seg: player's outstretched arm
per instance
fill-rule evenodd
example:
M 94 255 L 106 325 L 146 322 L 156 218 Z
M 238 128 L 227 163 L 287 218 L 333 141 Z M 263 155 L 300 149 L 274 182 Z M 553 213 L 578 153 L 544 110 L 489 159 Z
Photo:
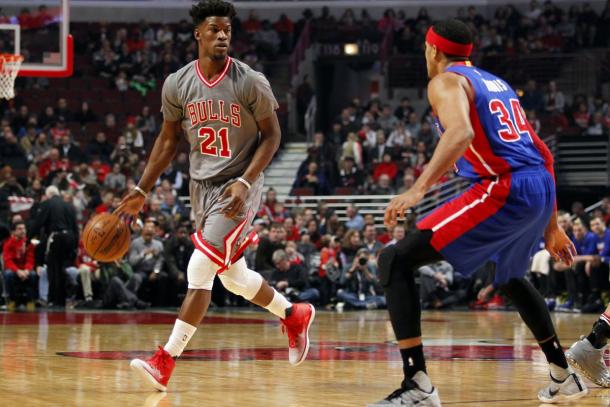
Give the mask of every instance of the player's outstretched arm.
M 431 80 L 428 86 L 428 97 L 431 105 L 445 130 L 437 146 L 429 163 L 411 189 L 393 199 L 387 209 L 385 215 L 385 224 L 391 226 L 395 224 L 398 216 L 403 217 L 405 211 L 418 203 L 429 189 L 442 175 L 446 173 L 465 152 L 473 139 L 474 135 L 469 115 L 470 111 L 470 103 L 468 93 L 469 85 L 465 78 L 451 73 L 442 73 Z
M 175 156 L 180 138 L 182 132 L 180 122 L 164 121 L 160 133 L 155 142 L 143 174 L 138 184 L 141 191 L 135 189 L 129 192 L 123 199 L 115 212 L 116 214 L 134 216 L 139 213 L 145 202 L 145 194 L 150 191 L 161 174 L 169 165 Z
M 270 116 L 257 122 L 261 135 L 260 142 L 256 150 L 250 163 L 241 178 L 245 179 L 250 185 L 255 182 L 271 161 L 280 144 L 281 136 L 281 131 L 276 113 L 274 111 Z M 247 193 L 247 189 L 243 183 L 239 182 L 234 182 L 224 191 L 224 197 L 228 202 L 222 211 L 226 217 L 233 218 L 242 213 L 246 201 Z

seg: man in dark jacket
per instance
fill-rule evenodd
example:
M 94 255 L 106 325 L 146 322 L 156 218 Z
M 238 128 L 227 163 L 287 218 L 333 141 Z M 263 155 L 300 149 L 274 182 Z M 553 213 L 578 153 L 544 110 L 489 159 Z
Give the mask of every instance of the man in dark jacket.
M 273 263 L 275 267 L 269 283 L 274 285 L 277 290 L 289 298 L 294 302 L 309 302 L 314 303 L 319 299 L 320 295 L 318 290 L 309 286 L 309 277 L 307 271 L 302 264 L 292 264 L 285 250 L 280 249 L 275 251 L 272 257 Z
M 49 303 L 58 306 L 64 306 L 66 297 L 66 286 L 67 282 L 65 269 L 75 258 L 79 233 L 74 206 L 64 201 L 56 186 L 48 186 L 45 193 L 46 200 L 41 203 L 38 213 L 34 217 L 31 227 L 31 237 L 39 237 L 46 250 L 46 260 L 49 282 Z
M 176 295 L 170 295 L 170 298 L 184 297 L 187 288 L 186 279 L 187 268 L 194 246 L 188 235 L 186 227 L 182 226 L 176 230 L 176 234 L 166 241 L 164 245 L 165 256 L 165 260 L 170 280 L 174 283 Z

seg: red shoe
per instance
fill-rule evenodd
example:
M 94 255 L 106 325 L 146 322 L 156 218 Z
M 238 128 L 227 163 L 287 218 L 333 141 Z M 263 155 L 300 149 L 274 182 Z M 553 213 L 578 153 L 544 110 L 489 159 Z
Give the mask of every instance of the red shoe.
M 309 329 L 315 317 L 315 309 L 311 304 L 305 303 L 300 304 L 293 304 L 290 316 L 285 319 L 281 319 L 282 325 L 282 332 L 286 332 L 289 340 L 289 361 L 292 365 L 296 366 L 304 361 L 308 353 L 310 344 L 308 335 Z
M 145 361 L 138 359 L 133 359 L 130 364 L 130 367 L 149 383 L 157 390 L 165 392 L 167 388 L 167 384 L 171 376 L 173 370 L 175 366 L 175 362 L 171 355 L 160 346 L 159 349 L 153 356 L 153 357 Z
M 498 294 L 497 294 L 492 297 L 492 299 L 488 302 L 488 306 L 487 309 L 492 310 L 504 309 L 505 307 L 505 303 L 502 297 Z

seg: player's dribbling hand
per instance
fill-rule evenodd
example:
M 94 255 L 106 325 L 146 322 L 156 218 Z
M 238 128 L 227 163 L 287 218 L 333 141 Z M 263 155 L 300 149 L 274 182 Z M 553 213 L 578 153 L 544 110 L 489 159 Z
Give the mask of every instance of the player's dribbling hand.
M 228 218 L 233 219 L 239 216 L 243 212 L 247 196 L 248 188 L 241 182 L 236 181 L 229 185 L 224 191 L 222 197 L 222 201 L 227 201 L 227 203 L 222 210 L 222 213 Z
M 556 261 L 561 261 L 570 267 L 574 261 L 574 257 L 577 253 L 574 245 L 563 229 L 557 226 L 547 228 L 544 235 L 545 244 L 545 248 Z
M 404 218 L 406 211 L 416 205 L 423 197 L 424 193 L 412 188 L 392 199 L 385 212 L 384 223 L 386 227 L 391 227 L 395 226 L 399 217 Z
M 145 201 L 145 197 L 140 193 L 134 190 L 132 190 L 122 199 L 119 205 L 113 213 L 120 217 L 123 216 L 128 216 L 133 217 L 138 215 L 144 205 Z

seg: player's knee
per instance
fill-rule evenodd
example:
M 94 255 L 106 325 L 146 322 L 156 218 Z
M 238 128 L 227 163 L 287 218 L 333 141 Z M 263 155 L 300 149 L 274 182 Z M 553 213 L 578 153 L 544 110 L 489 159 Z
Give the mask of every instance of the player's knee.
M 212 290 L 214 278 L 219 268 L 216 264 L 215 264 L 204 254 L 200 250 L 194 250 L 187 267 L 187 271 L 188 289 L 195 289 Z
M 219 275 L 219 277 L 226 289 L 233 293 L 241 296 L 248 300 L 250 300 L 256 296 L 263 282 L 262 276 L 258 273 L 252 270 L 248 269 L 244 258 L 242 257 L 228 269 Z
M 394 245 L 385 248 L 381 250 L 378 259 L 378 268 L 379 272 L 380 284 L 385 287 L 391 283 L 391 277 L 394 259 L 396 255 L 396 249 Z

